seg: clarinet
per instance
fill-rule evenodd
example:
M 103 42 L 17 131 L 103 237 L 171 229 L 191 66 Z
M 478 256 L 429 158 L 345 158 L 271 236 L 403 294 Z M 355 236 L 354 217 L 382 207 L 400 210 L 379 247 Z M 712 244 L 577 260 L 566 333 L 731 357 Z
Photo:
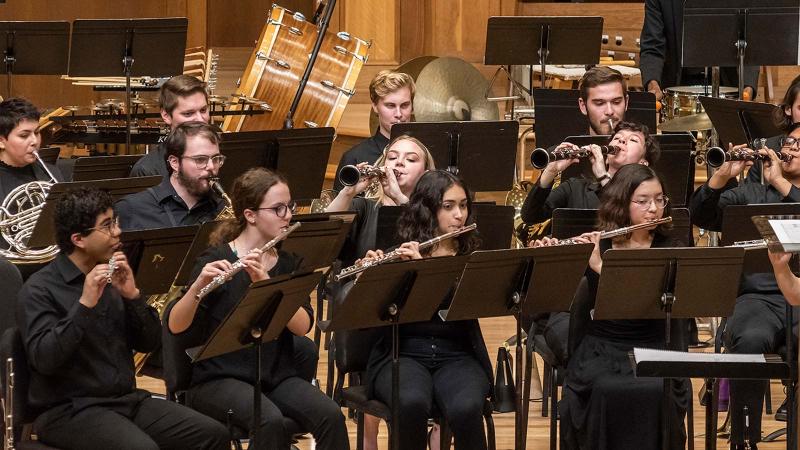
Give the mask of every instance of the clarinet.
M 215 289 L 228 281 L 245 268 L 244 256 L 232 264 L 232 268 L 225 272 L 214 277 L 212 281 L 199 290 L 199 291 L 196 295 L 196 301 L 199 301 Z M 260 249 L 261 253 L 272 248 L 287 237 L 291 233 L 301 226 L 301 222 L 297 222 L 284 229 L 281 233 L 265 244 Z
M 399 259 L 400 255 L 397 249 L 393 251 L 385 254 L 381 258 L 363 261 L 346 268 L 334 277 L 335 281 L 340 281 L 360 273 L 369 268 L 383 263 Z M 477 225 L 473 223 L 460 229 L 438 236 L 419 244 L 419 251 L 433 246 L 444 240 L 475 230 Z

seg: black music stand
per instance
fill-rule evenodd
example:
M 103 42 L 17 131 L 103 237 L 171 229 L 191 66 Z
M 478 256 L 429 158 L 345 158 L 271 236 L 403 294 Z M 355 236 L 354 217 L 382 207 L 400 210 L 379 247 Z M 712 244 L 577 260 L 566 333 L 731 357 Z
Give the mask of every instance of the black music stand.
M 70 56 L 69 75 L 73 77 L 126 76 L 126 146 L 130 149 L 131 139 L 131 85 L 130 80 L 132 76 L 170 77 L 182 73 L 188 25 L 188 18 L 116 19 L 78 19 L 73 22 Z
M 493 16 L 488 19 L 484 64 L 489 65 L 541 65 L 541 88 L 545 87 L 546 64 L 597 64 L 599 60 L 603 18 L 587 16 L 572 17 L 564 16 L 542 17 L 516 16 Z
M 310 293 L 319 281 L 316 274 L 307 272 L 295 275 L 288 275 L 252 283 L 246 293 L 215 330 L 207 342 L 200 347 L 186 350 L 193 362 L 196 362 L 251 347 L 257 356 L 253 386 L 253 423 L 250 430 L 250 445 L 256 446 L 256 434 L 261 422 L 261 373 L 262 367 L 261 344 L 277 339 L 297 310 L 307 301 Z
M 49 164 L 56 165 L 60 154 L 60 147 L 46 147 L 44 148 L 40 148 L 38 151 L 40 158 L 45 162 Z
M 56 244 L 54 225 L 55 203 L 66 191 L 82 187 L 91 187 L 108 191 L 116 201 L 127 195 L 136 193 L 159 184 L 162 176 L 150 176 L 146 177 L 100 180 L 81 182 L 67 182 L 54 184 L 47 195 L 45 203 L 37 220 L 28 243 L 30 247 L 37 248 Z
M 700 97 L 701 102 L 717 133 L 721 146 L 727 150 L 727 143 L 740 144 L 746 143 L 750 145 L 755 138 L 767 138 L 782 134 L 781 130 L 775 125 L 773 115 L 778 106 L 766 103 L 761 103 L 709 97 Z M 772 150 L 780 151 L 780 148 Z
M 0 21 L 0 39 L 4 40 L 3 64 L 0 68 L 0 73 L 7 74 L 7 86 L 8 98 L 13 98 L 13 75 L 60 75 L 67 72 L 70 23 L 65 21 Z
M 794 203 L 778 203 L 774 204 L 740 205 L 726 207 L 723 211 L 721 245 L 731 245 L 736 242 L 756 240 L 763 238 L 750 218 L 755 216 L 772 215 L 795 215 L 800 214 L 800 204 Z M 744 263 L 744 274 L 751 274 L 765 273 L 772 275 L 773 269 L 767 255 L 766 248 L 747 250 Z
M 134 164 L 145 155 L 138 154 L 138 155 L 98 156 L 77 158 L 73 170 L 72 181 L 87 181 L 117 178 L 127 178 Z
M 210 236 L 214 230 L 222 221 L 209 221 L 200 225 L 188 250 L 186 251 L 179 269 L 174 277 L 173 286 L 186 286 L 189 281 L 197 259 L 209 246 Z
M 169 291 L 199 228 L 199 226 L 189 226 L 131 231 L 126 231 L 121 234 L 120 239 L 123 244 L 123 250 L 133 271 L 136 275 L 137 285 L 143 295 L 163 294 Z
M 329 267 L 339 254 L 349 233 L 355 214 L 354 212 L 335 213 L 325 213 L 305 214 L 293 216 L 291 223 L 302 222 L 303 226 L 290 234 L 280 245 L 281 250 L 301 256 L 302 260 L 298 270 L 316 270 Z
M 293 198 L 307 201 L 318 198 L 321 192 L 335 131 L 331 126 L 324 128 L 310 128 L 229 133 L 223 133 L 220 151 L 227 157 L 226 164 L 220 169 L 219 176 L 226 189 L 230 189 L 234 179 L 251 167 L 264 167 L 281 172 L 291 181 Z
M 600 278 L 593 316 L 593 320 L 620 320 L 665 319 L 665 347 L 670 348 L 671 341 L 670 328 L 672 319 L 693 319 L 697 317 L 727 317 L 733 313 L 744 253 L 742 248 L 652 248 L 642 249 L 607 250 L 603 256 L 603 268 Z M 669 448 L 668 393 L 669 379 L 664 378 L 663 419 L 663 445 L 664 450 Z M 706 438 L 716 440 L 716 409 L 714 403 L 708 403 L 706 413 L 707 417 Z
M 768 2 L 761 2 L 750 0 L 721 0 L 717 1 L 697 0 L 686 0 L 683 14 L 682 67 L 704 67 L 708 66 L 737 67 L 739 76 L 739 98 L 742 98 L 744 86 L 743 74 L 745 65 L 754 66 L 796 65 L 800 64 L 798 53 L 800 6 L 795 0 L 772 0 Z
M 405 134 L 415 137 L 425 144 L 433 156 L 436 165 L 460 176 L 473 192 L 492 191 L 506 191 L 511 189 L 516 158 L 519 122 L 515 121 L 455 121 L 451 122 L 415 122 L 394 124 L 391 129 L 391 140 Z
M 490 203 L 473 202 L 473 207 L 478 235 L 481 240 L 480 250 L 494 250 L 507 249 L 511 248 L 512 236 L 512 232 L 514 228 L 514 218 L 515 210 L 513 206 L 509 205 L 497 205 Z
M 453 257 L 433 258 L 382 264 L 368 268 L 353 284 L 344 301 L 334 309 L 332 320 L 319 322 L 319 327 L 324 331 L 350 330 L 374 327 L 392 326 L 392 395 L 391 416 L 393 432 L 390 448 L 399 449 L 399 423 L 401 419 L 399 412 L 399 324 L 427 321 L 431 319 L 459 276 L 467 260 L 467 255 Z
M 443 320 L 462 320 L 512 315 L 516 318 L 516 369 L 515 449 L 520 450 L 525 448 L 523 419 L 528 407 L 522 404 L 522 317 L 541 312 L 567 311 L 587 266 L 594 245 L 587 244 L 565 246 L 486 251 L 478 251 L 470 255 L 449 308 L 438 313 Z

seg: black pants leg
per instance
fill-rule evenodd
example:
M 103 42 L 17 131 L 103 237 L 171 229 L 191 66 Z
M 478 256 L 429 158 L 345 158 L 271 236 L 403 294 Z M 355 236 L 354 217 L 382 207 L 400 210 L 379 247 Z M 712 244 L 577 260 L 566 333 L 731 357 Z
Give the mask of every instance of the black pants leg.
M 568 342 L 570 323 L 570 314 L 566 312 L 560 312 L 558 313 L 552 313 L 549 318 L 543 333 L 547 345 L 556 357 L 562 364 L 566 364 L 568 356 Z
M 315 377 L 319 358 L 318 352 L 316 346 L 312 340 L 305 336 L 293 336 L 294 359 L 295 369 L 299 377 L 305 381 L 312 382 Z
M 780 344 L 785 335 L 785 301 L 781 295 L 771 295 L 745 294 L 737 298 L 734 314 L 728 320 L 725 332 L 725 346 L 730 353 L 766 353 L 774 351 Z M 748 441 L 752 443 L 759 442 L 761 438 L 761 418 L 763 407 L 763 401 L 768 381 L 762 380 L 730 380 L 731 443 L 742 444 L 744 440 L 744 424 L 743 407 L 747 406 L 750 419 L 750 430 Z
M 400 413 L 399 426 L 393 425 L 392 433 L 400 433 L 400 450 L 425 450 L 427 446 L 426 437 L 427 421 L 431 414 L 433 399 L 433 378 L 428 369 L 414 359 L 401 357 L 399 361 L 400 367 L 399 397 L 400 401 L 399 409 Z M 387 364 L 378 372 L 375 382 L 374 389 L 376 398 L 387 405 L 392 406 L 392 364 Z
M 298 422 L 304 430 L 309 430 L 315 439 L 316 449 L 323 450 L 349 450 L 349 439 L 344 417 L 338 404 L 309 382 L 298 377 L 291 377 L 283 381 L 266 395 L 280 410 L 282 414 Z
M 488 394 L 489 387 L 484 370 L 476 360 L 470 357 L 446 363 L 436 370 L 433 375 L 434 391 L 435 400 L 451 429 L 453 433 L 456 450 L 486 450 L 486 438 L 483 421 L 483 406 Z

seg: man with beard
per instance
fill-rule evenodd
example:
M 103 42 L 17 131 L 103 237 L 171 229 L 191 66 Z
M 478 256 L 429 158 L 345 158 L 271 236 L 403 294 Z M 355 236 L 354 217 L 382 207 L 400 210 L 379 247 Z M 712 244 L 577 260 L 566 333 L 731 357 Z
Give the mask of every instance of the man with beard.
M 625 119 L 628 103 L 627 85 L 623 76 L 618 70 L 605 66 L 596 66 L 586 71 L 579 83 L 580 96 L 578 102 L 581 113 L 587 117 L 589 124 L 589 135 L 613 135 L 614 126 Z
M 218 148 L 220 140 L 217 128 L 204 122 L 183 122 L 169 136 L 164 144 L 166 152 L 166 163 L 170 173 L 159 185 L 125 197 L 116 204 L 122 230 L 134 230 L 172 227 L 198 224 L 213 220 L 224 207 L 224 201 L 211 194 L 210 179 L 216 177 L 225 159 Z

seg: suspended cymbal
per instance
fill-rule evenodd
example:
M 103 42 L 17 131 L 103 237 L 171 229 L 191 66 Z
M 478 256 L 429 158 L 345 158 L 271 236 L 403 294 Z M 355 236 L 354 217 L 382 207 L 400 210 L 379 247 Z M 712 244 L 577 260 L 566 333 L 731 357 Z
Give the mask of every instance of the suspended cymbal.
M 437 58 L 433 56 L 422 56 L 413 59 L 401 65 L 394 70 L 394 71 L 408 74 L 416 81 L 419 74 L 426 65 Z M 369 124 L 370 133 L 373 134 L 377 131 L 379 124 L 377 114 L 371 109 Z M 414 120 L 414 115 L 412 115 L 412 120 Z
M 484 95 L 488 86 L 488 82 L 478 70 L 471 64 L 458 58 L 447 57 L 436 59 L 425 66 L 417 78 L 417 90 L 414 102 L 415 117 L 417 121 L 450 121 L 473 120 L 499 120 L 499 110 L 497 105 L 486 100 Z
M 662 124 L 658 128 L 663 132 L 697 131 L 708 130 L 712 129 L 713 125 L 706 112 L 697 114 L 676 118 Z

